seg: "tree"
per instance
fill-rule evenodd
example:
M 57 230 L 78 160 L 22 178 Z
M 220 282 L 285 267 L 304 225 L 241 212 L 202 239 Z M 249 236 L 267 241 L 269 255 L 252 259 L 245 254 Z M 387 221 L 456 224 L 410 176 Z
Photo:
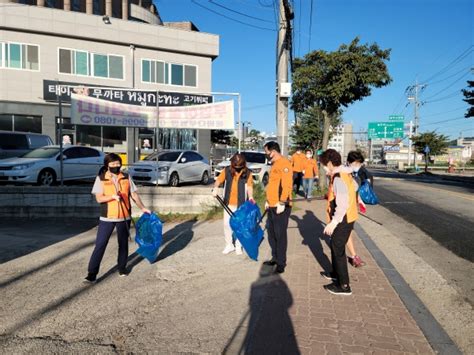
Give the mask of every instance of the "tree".
M 386 64 L 390 56 L 390 49 L 382 50 L 376 43 L 360 45 L 358 36 L 348 45 L 344 44 L 340 46 L 338 50 L 333 52 L 328 52 L 321 50 L 314 51 L 308 54 L 303 58 L 296 58 L 294 61 L 292 109 L 299 113 L 305 112 L 309 107 L 317 106 L 321 109 L 324 119 L 324 126 L 322 144 L 322 149 L 327 149 L 331 117 L 333 117 L 343 108 L 370 95 L 373 87 L 378 88 L 388 85 L 391 81 Z M 321 183 L 326 179 L 320 178 Z
M 221 144 L 230 145 L 233 134 L 231 131 L 223 130 L 211 130 L 211 142 L 215 144 Z
M 412 137 L 412 141 L 415 148 L 416 152 L 424 155 L 425 159 L 425 172 L 427 172 L 428 164 L 428 159 L 430 155 L 437 155 L 446 153 L 449 145 L 449 141 L 448 137 L 442 134 L 438 134 L 433 131 L 429 132 L 423 133 L 417 136 Z
M 322 148 L 323 135 L 324 129 L 324 117 L 320 108 L 316 106 L 311 106 L 299 115 L 298 123 L 292 127 L 291 138 L 295 146 L 305 148 L 309 148 L 315 151 Z M 331 119 L 330 125 L 334 127 L 340 124 L 341 120 L 339 114 Z
M 474 117 L 474 81 L 467 81 L 469 89 L 463 89 L 462 92 L 465 98 L 463 101 L 467 102 L 470 106 L 465 114 L 465 118 Z

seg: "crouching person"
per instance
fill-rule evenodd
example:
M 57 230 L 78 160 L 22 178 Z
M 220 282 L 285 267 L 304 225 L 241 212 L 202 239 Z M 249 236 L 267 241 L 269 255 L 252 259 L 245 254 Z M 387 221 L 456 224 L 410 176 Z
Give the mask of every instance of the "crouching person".
M 328 222 L 323 233 L 330 236 L 332 268 L 332 272 L 321 272 L 322 276 L 334 282 L 323 287 L 332 294 L 345 295 L 351 295 L 352 293 L 350 286 L 347 261 L 345 247 L 353 228 L 358 215 L 356 193 L 357 189 L 357 185 L 350 174 L 344 172 L 341 160 L 341 155 L 336 151 L 332 149 L 327 149 L 320 157 L 320 161 L 326 173 L 330 178 L 327 212 L 328 216 Z
M 91 283 L 95 282 L 105 250 L 113 230 L 117 229 L 118 245 L 118 268 L 119 276 L 127 276 L 128 272 L 126 267 L 128 256 L 128 244 L 129 230 L 131 218 L 131 200 L 133 199 L 137 206 L 145 213 L 151 213 L 151 211 L 145 208 L 137 192 L 136 186 L 128 175 L 120 171 L 122 165 L 122 161 L 119 155 L 111 153 L 105 156 L 104 161 L 104 165 L 101 169 L 95 181 L 92 191 L 100 205 L 101 212 L 94 250 L 89 261 L 88 274 L 84 281 Z

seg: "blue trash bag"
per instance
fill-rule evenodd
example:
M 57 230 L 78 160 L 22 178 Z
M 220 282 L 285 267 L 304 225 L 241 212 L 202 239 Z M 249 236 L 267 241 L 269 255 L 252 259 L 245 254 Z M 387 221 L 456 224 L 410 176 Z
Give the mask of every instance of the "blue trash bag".
M 259 245 L 263 239 L 263 231 L 258 222 L 260 221 L 261 215 L 260 208 L 255 204 L 247 201 L 238 208 L 230 219 L 230 225 L 234 236 L 242 245 L 242 246 L 250 258 L 257 262 Z
M 361 198 L 366 204 L 375 205 L 379 203 L 379 202 L 378 198 L 373 189 L 369 181 L 370 180 L 367 180 L 363 181 L 358 191 Z
M 138 245 L 138 248 L 136 252 L 151 263 L 156 261 L 162 241 L 162 230 L 163 224 L 159 218 L 155 213 L 147 214 L 149 213 L 144 213 L 139 219 L 136 224 L 136 232 L 135 241 Z

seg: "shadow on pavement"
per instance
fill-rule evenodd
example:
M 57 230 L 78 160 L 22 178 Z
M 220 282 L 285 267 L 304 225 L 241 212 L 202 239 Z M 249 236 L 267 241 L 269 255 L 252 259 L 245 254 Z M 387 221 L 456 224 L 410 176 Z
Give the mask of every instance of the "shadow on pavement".
M 223 350 L 223 354 L 300 354 L 292 322 L 288 311 L 293 303 L 292 295 L 285 281 L 277 274 L 273 273 L 273 267 L 262 265 L 260 272 L 259 278 L 252 284 L 248 310 L 242 318 L 232 336 Z M 249 317 L 248 328 L 243 325 Z
M 323 232 L 324 228 L 321 220 L 316 217 L 312 211 L 306 210 L 302 219 L 295 215 L 289 217 L 296 222 L 301 235 L 303 239 L 302 244 L 307 245 L 311 251 L 316 260 L 327 273 L 331 270 L 331 262 L 324 252 L 322 242 L 324 241 L 330 247 L 330 241 L 324 236 Z
M 2 245 L 0 252 L 0 263 L 4 263 L 17 258 L 34 252 L 70 238 L 89 230 L 93 228 L 97 225 L 97 218 L 91 219 L 25 219 L 8 219 L 2 218 L 0 221 L 0 241 Z
M 187 221 L 176 226 L 164 234 L 163 239 L 163 245 L 167 244 L 161 251 L 158 256 L 157 260 L 155 262 L 166 259 L 168 257 L 182 250 L 190 243 L 194 236 L 193 227 L 197 221 L 192 219 L 191 221 Z
M 42 308 L 37 310 L 21 321 L 5 329 L 3 336 L 11 336 L 16 332 L 47 315 L 70 303 L 77 297 L 86 292 L 93 292 L 94 288 L 100 284 L 110 276 L 118 271 L 117 266 L 114 266 L 97 279 L 97 284 L 83 284 L 82 279 L 73 281 L 81 285 L 68 293 L 63 295 L 59 295 L 57 300 Z M 170 256 L 185 248 L 195 233 L 191 229 L 196 221 L 187 221 L 176 226 L 164 234 L 164 241 L 171 240 L 170 244 L 165 247 L 162 252 L 166 252 L 163 258 Z M 20 276 L 3 283 L 6 285 L 10 284 L 20 278 L 43 269 L 76 252 L 89 246 L 93 246 L 94 242 L 90 242 L 83 245 L 79 248 L 73 251 L 66 253 L 46 264 L 39 266 L 32 270 L 30 270 Z M 132 269 L 144 259 L 135 252 L 128 257 L 128 268 Z M 84 269 L 87 269 L 87 260 L 84 260 Z M 184 233 L 184 237 L 179 237 Z M 129 277 L 133 277 L 131 274 Z

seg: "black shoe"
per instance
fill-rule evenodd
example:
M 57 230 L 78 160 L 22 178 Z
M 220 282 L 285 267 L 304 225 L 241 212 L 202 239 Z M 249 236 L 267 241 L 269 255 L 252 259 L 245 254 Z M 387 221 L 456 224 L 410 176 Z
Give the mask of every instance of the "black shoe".
M 278 274 L 284 273 L 285 269 L 285 266 L 278 265 L 276 268 L 276 273 L 280 273 Z
M 87 277 L 82 281 L 85 283 L 95 283 L 96 281 L 96 274 L 90 273 L 88 273 Z
M 351 295 L 352 293 L 350 286 L 348 286 L 344 288 L 334 283 L 333 284 L 325 285 L 324 288 L 325 289 L 332 294 L 339 295 Z
M 320 271 L 320 275 L 324 278 L 331 281 L 337 281 L 337 278 L 331 273 L 326 272 L 322 271 L 321 273 Z
M 269 266 L 273 266 L 277 264 L 277 262 L 273 259 L 266 261 L 262 264 Z
M 125 277 L 129 275 L 129 271 L 127 270 L 120 270 L 119 273 L 119 277 Z

